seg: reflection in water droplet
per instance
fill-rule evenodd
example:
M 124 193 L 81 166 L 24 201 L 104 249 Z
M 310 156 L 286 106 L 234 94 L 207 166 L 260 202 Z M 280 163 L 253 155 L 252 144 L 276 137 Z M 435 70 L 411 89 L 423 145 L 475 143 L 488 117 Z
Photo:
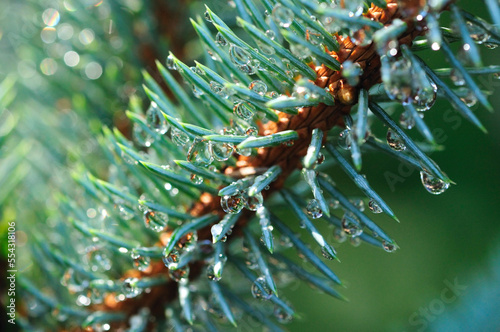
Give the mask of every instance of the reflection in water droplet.
M 242 48 L 233 44 L 230 45 L 229 54 L 230 58 L 233 63 L 239 67 L 243 66 L 248 65 L 251 63 L 252 58 L 249 52 Z
M 239 102 L 237 103 L 236 103 L 233 109 L 234 114 L 238 116 L 239 118 L 243 120 L 248 121 L 252 119 L 254 115 L 254 108 L 249 103 L 243 102 Z
M 216 36 L 215 43 L 216 41 L 217 45 L 223 47 L 227 45 L 228 44 L 226 40 L 223 35 L 219 32 L 218 32 Z
M 139 281 L 140 280 L 137 278 L 128 278 L 123 281 L 122 290 L 122 291 L 126 298 L 132 298 L 137 296 L 142 293 L 142 289 L 136 286 Z
M 221 280 L 221 277 L 218 277 L 214 271 L 214 264 L 211 264 L 207 266 L 206 273 L 208 279 L 216 282 Z
M 398 151 L 404 151 L 406 148 L 406 146 L 400 137 L 400 136 L 395 133 L 390 129 L 388 129 L 386 139 L 387 137 L 387 142 L 388 144 L 393 150 Z
M 386 252 L 390 252 L 391 253 L 395 251 L 397 246 L 392 243 L 386 242 L 388 241 L 383 241 L 383 247 Z
M 169 127 L 169 126 L 163 114 L 155 102 L 151 102 L 151 104 L 146 113 L 146 122 L 151 129 L 158 133 L 162 135 L 166 133 L 168 131 Z
M 211 91 L 212 91 L 219 96 L 226 99 L 228 98 L 228 94 L 226 90 L 223 85 L 217 82 L 213 81 L 210 82 L 210 87 Z
M 252 211 L 257 211 L 258 208 L 262 206 L 263 202 L 263 197 L 261 193 L 259 193 L 251 197 L 247 197 L 246 200 L 246 208 Z
M 212 156 L 211 142 L 204 139 L 197 138 L 194 139 L 193 143 L 190 148 L 187 155 L 187 161 L 188 161 L 197 166 L 206 167 L 212 163 L 214 159 L 213 154 Z
M 437 195 L 442 193 L 448 189 L 449 187 L 449 183 L 447 183 L 435 177 L 424 171 L 420 171 L 420 175 L 422 183 L 427 191 L 432 194 Z
M 351 245 L 355 247 L 359 247 L 361 243 L 361 239 L 358 237 L 351 237 L 350 240 Z
M 189 140 L 190 140 L 188 135 L 182 131 L 176 128 L 172 128 L 171 135 L 172 141 L 178 146 L 183 146 L 189 142 Z
M 133 248 L 131 251 L 131 257 L 133 260 L 133 264 L 136 269 L 140 271 L 144 271 L 148 269 L 151 260 L 150 257 L 142 256 L 138 253 L 137 249 Z
M 209 22 L 212 22 L 212 19 L 208 10 L 206 12 L 205 10 L 204 16 L 205 20 Z
M 287 28 L 291 25 L 294 19 L 294 14 L 292 10 L 280 4 L 277 4 L 274 8 L 272 12 L 272 19 L 282 27 Z
M 334 234 L 334 238 L 338 243 L 342 243 L 346 241 L 347 237 L 343 229 L 339 228 L 335 228 L 334 231 L 333 236 Z
M 169 270 L 169 277 L 173 279 L 175 282 L 179 282 L 188 278 L 190 270 L 189 265 L 186 265 L 181 268 L 173 270 Z
M 177 69 L 176 66 L 174 59 L 175 58 L 171 55 L 170 54 L 167 58 L 166 64 L 168 69 L 172 70 L 176 70 Z
M 256 80 L 252 82 L 251 82 L 249 86 L 249 89 L 256 93 L 257 93 L 262 96 L 266 94 L 267 90 L 267 85 L 263 82 L 260 80 Z
M 257 299 L 266 300 L 270 299 L 272 295 L 272 291 L 266 282 L 264 277 L 259 277 L 253 283 L 251 288 L 252 296 Z
M 437 86 L 432 82 L 427 79 L 426 84 L 421 84 L 422 86 L 414 97 L 412 102 L 416 110 L 422 112 L 429 110 L 434 104 L 436 100 L 437 94 Z
M 177 267 L 180 260 L 180 254 L 179 250 L 175 249 L 172 249 L 168 255 L 165 255 L 165 252 L 162 259 L 166 267 L 169 269 L 175 270 Z
M 411 113 L 408 111 L 404 111 L 400 116 L 399 121 L 402 127 L 406 128 L 407 129 L 412 129 L 415 125 L 415 120 Z
M 327 259 L 329 260 L 333 260 L 335 257 L 332 256 L 326 247 L 322 247 L 321 250 L 322 256 Z
M 317 219 L 323 216 L 323 211 L 321 210 L 319 202 L 315 199 L 311 199 L 308 203 L 306 209 L 308 215 L 313 219 Z
M 195 184 L 195 185 L 199 185 L 204 182 L 202 181 L 204 180 L 202 176 L 198 175 L 193 173 L 194 174 L 191 174 L 190 178 L 191 182 Z
M 164 229 L 168 222 L 169 218 L 167 214 L 162 212 L 148 210 L 144 212 L 144 222 L 146 227 L 156 232 L 160 232 Z
M 238 193 L 238 194 L 232 196 L 226 195 L 221 198 L 221 205 L 223 209 L 226 213 L 234 214 L 238 213 L 242 210 L 246 203 L 245 199 L 244 199 L 243 195 L 242 195 Z
M 351 214 L 347 212 L 348 213 L 345 213 L 341 221 L 343 230 L 348 236 L 352 237 L 356 237 L 362 234 L 363 230 L 360 225 L 355 218 Z
M 293 318 L 294 317 L 280 306 L 276 305 L 275 305 L 274 309 L 273 314 L 277 321 L 282 324 L 286 324 L 291 322 Z
M 212 142 L 211 146 L 212 152 L 212 154 L 217 161 L 225 161 L 229 159 L 233 153 L 234 151 L 234 147 L 233 145 L 229 143 L 217 142 Z
M 379 205 L 372 199 L 370 199 L 369 204 L 368 203 L 370 211 L 376 214 L 380 213 L 384 212 L 383 211 Z

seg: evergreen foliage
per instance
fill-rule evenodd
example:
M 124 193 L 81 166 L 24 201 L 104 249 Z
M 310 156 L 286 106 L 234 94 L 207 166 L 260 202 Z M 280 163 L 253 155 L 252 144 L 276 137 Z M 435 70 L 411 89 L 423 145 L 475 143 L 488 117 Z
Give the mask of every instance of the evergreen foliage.
M 291 279 L 298 278 L 336 299 L 345 300 L 339 289 L 342 282 L 335 272 L 338 254 L 319 223 L 331 225 L 337 242 L 366 243 L 390 253 L 398 249 L 396 241 L 369 216 L 374 213 L 399 221 L 394 212 L 361 172 L 365 153 L 383 153 L 419 169 L 423 186 L 430 194 L 441 194 L 454 183 L 427 154 L 440 149 L 423 115 L 432 110 L 437 97 L 447 99 L 455 110 L 480 130 L 487 131 L 471 108 L 478 102 L 483 110 L 494 110 L 473 76 L 500 72 L 500 66 L 484 64 L 480 54 L 500 44 L 498 2 L 486 0 L 494 26 L 450 1 L 389 1 L 233 0 L 236 17 L 210 9 L 190 21 L 205 51 L 202 56 L 170 53 L 162 60 L 169 43 L 162 35 L 141 34 L 157 6 L 134 9 L 133 3 L 100 2 L 93 5 L 54 2 L 52 7 L 8 3 L 10 7 L 31 11 L 43 19 L 42 41 L 23 49 L 19 40 L 11 40 L 9 44 L 23 60 L 17 64 L 25 85 L 17 88 L 11 75 L 0 84 L 0 101 L 5 119 L 1 124 L 0 204 L 6 207 L 1 218 L 32 218 L 37 223 L 20 227 L 30 238 L 20 263 L 33 262 L 17 279 L 22 290 L 18 321 L 25 330 L 118 330 L 141 331 L 173 329 L 217 330 L 237 326 L 242 317 L 251 316 L 269 330 L 280 330 L 297 315 L 292 304 L 280 298 L 280 289 Z M 359 197 L 347 197 L 329 176 L 332 170 L 343 172 L 359 189 Z M 450 68 L 430 68 L 419 54 L 432 51 L 447 59 Z M 37 107 L 39 114 L 12 114 L 6 109 L 14 100 L 24 108 Z M 85 22 L 97 27 L 69 37 L 70 22 Z M 18 215 L 11 206 L 27 205 L 30 210 Z M 306 269 L 295 259 L 295 251 L 308 262 Z M 143 92 L 124 82 L 138 83 L 143 79 Z M 116 52 L 115 58 L 103 59 L 103 55 Z M 165 3 L 164 13 L 175 10 Z M 40 53 L 50 54 L 39 63 Z M 300 238 L 298 228 L 309 234 Z M 292 211 L 292 220 L 283 211 Z M 127 111 L 120 109 L 126 100 Z

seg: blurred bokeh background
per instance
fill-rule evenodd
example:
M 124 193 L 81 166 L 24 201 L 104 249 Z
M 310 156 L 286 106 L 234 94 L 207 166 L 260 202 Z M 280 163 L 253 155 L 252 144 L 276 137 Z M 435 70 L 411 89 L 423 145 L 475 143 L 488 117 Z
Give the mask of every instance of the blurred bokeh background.
M 423 189 L 417 172 L 381 155 L 367 155 L 363 161 L 363 170 L 373 186 L 391 206 L 401 220 L 400 224 L 383 217 L 374 218 L 398 243 L 401 248 L 392 254 L 364 245 L 353 247 L 348 242 L 336 246 L 342 263 L 332 262 L 333 269 L 348 286 L 342 293 L 349 298 L 349 303 L 334 300 L 302 284 L 292 284 L 281 293 L 303 317 L 286 326 L 292 331 L 319 329 L 330 331 L 491 331 L 500 330 L 500 221 L 500 82 L 491 75 L 478 81 L 482 88 L 492 93 L 490 100 L 497 112 L 491 113 L 475 105 L 476 113 L 489 132 L 486 136 L 463 119 L 449 117 L 449 103 L 442 100 L 425 115 L 430 127 L 441 129 L 439 142 L 446 150 L 433 153 L 432 157 L 457 184 L 441 196 L 433 196 Z M 156 57 L 163 61 L 169 49 L 187 61 L 204 58 L 187 18 L 204 13 L 202 1 L 98 1 L 94 0 L 72 1 L 3 0 L 0 5 L 0 80 L 8 96 L 3 99 L 0 112 L 0 232 L 5 232 L 6 220 L 18 220 L 20 230 L 48 220 L 57 212 L 47 199 L 55 190 L 64 194 L 70 169 L 77 168 L 79 158 L 98 174 L 105 174 L 106 165 L 99 164 L 100 153 L 95 140 L 102 123 L 128 131 L 123 115 L 129 96 L 141 89 L 141 69 L 149 70 L 154 76 L 153 64 Z M 360 194 L 338 168 L 330 174 L 346 193 Z M 229 11 L 225 1 L 204 1 L 230 22 L 234 20 L 234 13 Z M 482 2 L 460 1 L 467 11 L 489 18 Z M 498 64 L 499 51 L 482 48 L 484 64 Z M 434 67 L 445 66 L 440 55 L 426 53 L 423 57 Z M 23 236 L 19 233 L 19 256 L 23 251 Z

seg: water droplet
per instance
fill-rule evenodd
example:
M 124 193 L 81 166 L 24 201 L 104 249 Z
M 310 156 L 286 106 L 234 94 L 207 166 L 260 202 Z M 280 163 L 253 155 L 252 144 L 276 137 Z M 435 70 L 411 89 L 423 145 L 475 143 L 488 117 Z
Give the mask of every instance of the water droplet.
M 249 89 L 256 93 L 257 93 L 262 96 L 266 94 L 267 90 L 267 85 L 263 82 L 260 80 L 256 80 L 252 82 L 251 82 L 249 86 Z
M 359 247 L 361 243 L 361 239 L 358 237 L 351 237 L 350 240 L 351 245 L 354 247 Z
M 267 300 L 271 298 L 272 294 L 272 291 L 266 282 L 264 277 L 259 277 L 253 283 L 251 288 L 252 296 L 257 299 Z
M 146 113 L 146 121 L 149 127 L 156 132 L 163 135 L 164 134 L 168 131 L 169 127 L 169 126 L 166 120 L 161 111 L 155 102 L 151 102 L 151 104 Z
M 171 55 L 170 54 L 167 58 L 166 64 L 168 69 L 172 70 L 176 70 L 177 69 L 176 66 L 174 59 L 175 58 Z
M 334 199 L 330 199 L 328 202 L 329 207 L 332 209 L 338 209 L 340 207 L 340 203 L 339 201 Z
M 211 91 L 212 91 L 219 96 L 226 99 L 228 98 L 228 95 L 226 90 L 223 85 L 217 82 L 213 81 L 210 82 L 210 87 Z
M 162 212 L 148 210 L 144 212 L 144 222 L 146 227 L 156 232 L 160 232 L 164 229 L 167 224 L 169 219 L 167 214 Z
M 282 324 L 286 324 L 291 322 L 293 318 L 294 317 L 280 306 L 276 305 L 275 305 L 274 309 L 273 314 L 277 321 Z
M 188 278 L 190 270 L 189 265 L 186 265 L 181 268 L 173 270 L 169 270 L 169 277 L 175 281 L 176 282 L 182 282 L 180 281 L 185 280 Z
M 362 212 L 365 210 L 365 205 L 363 200 L 361 199 L 354 199 L 350 201 L 356 208 Z
M 211 227 L 211 233 L 214 240 L 213 242 L 215 242 L 216 238 L 218 238 L 221 234 L 223 230 L 223 226 L 219 224 L 216 224 Z
M 245 132 L 246 135 L 256 137 L 258 134 L 258 129 L 255 127 L 251 126 L 247 128 Z
M 282 27 L 287 28 L 291 25 L 294 19 L 294 14 L 292 10 L 280 4 L 277 4 L 274 8 L 272 12 L 272 19 Z
M 359 224 L 354 218 L 354 217 L 349 215 L 347 212 L 343 217 L 341 222 L 343 230 L 348 236 L 352 237 L 356 237 L 362 234 L 363 231 Z
M 221 277 L 218 277 L 214 271 L 215 266 L 213 265 L 215 264 L 211 264 L 207 266 L 206 274 L 208 279 L 216 282 L 221 280 Z
M 345 129 L 339 134 L 338 143 L 339 147 L 340 147 L 345 150 L 350 150 L 351 146 L 352 139 L 351 136 L 351 132 L 349 129 Z
M 131 258 L 133 259 L 133 263 L 134 267 L 140 271 L 144 271 L 147 270 L 150 265 L 150 261 L 151 261 L 150 257 L 142 256 L 138 253 L 137 249 L 133 248 L 131 251 Z
M 246 208 L 252 211 L 257 211 L 257 210 L 263 203 L 263 197 L 261 193 L 259 193 L 251 197 L 247 197 L 246 202 Z
M 171 135 L 172 141 L 178 146 L 183 146 L 189 142 L 189 140 L 190 140 L 188 135 L 182 131 L 176 128 L 172 128 Z
M 210 14 L 208 10 L 206 12 L 205 10 L 204 16 L 205 20 L 209 22 L 212 22 L 212 19 Z
M 249 103 L 245 102 L 239 102 L 237 103 L 236 103 L 233 109 L 234 114 L 243 120 L 248 121 L 252 119 L 254 115 L 254 108 Z
M 477 98 L 473 91 L 468 89 L 463 88 L 461 92 L 463 92 L 465 89 L 465 93 L 460 98 L 461 101 L 465 103 L 468 107 L 470 107 L 474 106 L 477 102 Z
M 334 260 L 332 259 L 336 258 L 331 255 L 326 247 L 322 247 L 321 250 L 322 256 L 327 259 L 330 260 Z
M 387 142 L 388 144 L 393 150 L 398 151 L 404 151 L 406 148 L 406 146 L 400 137 L 400 136 L 395 133 L 390 129 L 388 129 L 386 139 L 387 137 Z
M 233 44 L 230 45 L 229 54 L 230 58 L 233 63 L 239 67 L 243 66 L 248 65 L 251 63 L 252 58 L 250 53 L 246 50 L 240 47 Z
M 193 85 L 192 86 L 193 95 L 197 98 L 199 98 L 205 93 L 199 88 L 197 87 L 199 86 Z
M 405 58 L 400 58 L 396 60 L 390 59 L 386 57 L 381 58 L 382 63 L 381 72 L 385 90 L 390 98 L 403 102 L 408 102 L 411 98 L 413 94 L 413 82 L 414 78 L 411 69 L 411 63 Z
M 180 260 L 180 254 L 179 250 L 175 249 L 172 249 L 168 255 L 165 255 L 165 251 L 162 259 L 166 267 L 173 270 L 177 269 L 178 264 Z
M 427 79 L 427 84 L 422 84 L 422 85 L 417 93 L 414 97 L 412 103 L 417 111 L 423 112 L 429 110 L 434 104 L 436 100 L 437 94 L 437 85 Z
M 308 215 L 313 219 L 317 219 L 323 216 L 323 211 L 321 210 L 319 202 L 315 199 L 311 199 L 308 203 L 306 209 Z
M 138 144 L 142 145 L 140 146 L 150 147 L 153 142 L 154 142 L 154 138 L 138 124 L 134 123 L 133 129 L 133 133 L 134 137 Z
M 355 29 L 350 31 L 350 38 L 352 42 L 359 46 L 368 46 L 373 40 L 373 38 L 375 30 L 370 27 L 366 26 L 362 27 L 364 28 L 359 29 Z
M 122 290 L 122 291 L 126 298 L 132 298 L 137 296 L 142 293 L 142 289 L 136 286 L 139 281 L 140 280 L 137 278 L 128 278 L 124 280 L 123 279 Z
M 424 171 L 420 171 L 420 175 L 422 183 L 427 191 L 432 194 L 437 195 L 442 193 L 448 189 L 449 187 L 449 183 L 447 183 L 431 175 Z
M 88 259 L 91 269 L 93 272 L 102 271 L 107 271 L 111 269 L 112 263 L 108 256 L 98 248 L 94 247 L 90 247 L 88 250 Z
M 276 36 L 274 31 L 272 30 L 267 30 L 265 33 L 268 38 L 272 40 L 274 40 Z
M 397 248 L 395 244 L 387 242 L 388 241 L 383 241 L 383 247 L 385 251 L 390 253 L 394 252 Z
M 370 211 L 376 214 L 382 213 L 383 211 L 379 205 L 372 199 L 371 198 L 368 205 L 370 210 Z
M 246 203 L 244 198 L 241 194 L 237 194 L 232 196 L 226 195 L 221 198 L 221 205 L 223 209 L 226 213 L 236 214 L 240 212 L 242 210 Z
M 220 46 L 223 47 L 227 45 L 228 44 L 226 39 L 224 37 L 219 31 L 216 36 L 215 42 Z
M 253 75 L 257 72 L 256 71 L 257 68 L 249 64 L 244 65 L 240 66 L 239 65 L 239 69 L 245 73 L 249 75 Z
M 289 248 L 293 247 L 293 243 L 288 236 L 284 235 L 281 235 L 279 239 L 279 244 L 284 248 Z
M 308 28 L 306 31 L 306 37 L 305 35 L 306 40 L 310 42 L 313 45 L 319 45 L 324 42 L 324 37 L 318 31 L 314 29 Z
M 228 143 L 216 142 L 212 142 L 211 146 L 212 152 L 213 157 L 218 161 L 225 161 L 229 159 L 233 153 L 235 148 L 232 144 Z
M 450 78 L 455 85 L 457 86 L 461 86 L 465 85 L 465 80 L 461 73 L 456 69 L 454 67 L 451 71 L 450 76 Z
M 192 173 L 190 177 L 191 182 L 195 184 L 195 185 L 199 185 L 204 182 L 202 181 L 204 180 L 202 176 Z
M 197 166 L 206 167 L 212 163 L 214 159 L 210 145 L 212 143 L 204 139 L 196 138 L 194 139 L 194 140 L 191 146 L 188 151 L 187 157 L 187 161 L 191 162 L 192 164 Z
M 240 155 L 248 157 L 249 156 L 252 154 L 252 150 L 251 148 L 247 148 L 239 149 L 241 148 L 236 148 L 236 152 Z
M 402 127 L 406 128 L 407 129 L 412 129 L 415 125 L 415 120 L 411 113 L 408 111 L 404 111 L 400 116 L 399 121 Z
M 346 241 L 347 237 L 345 232 L 340 228 L 335 228 L 335 229 L 333 233 L 334 238 L 338 243 L 342 243 Z

